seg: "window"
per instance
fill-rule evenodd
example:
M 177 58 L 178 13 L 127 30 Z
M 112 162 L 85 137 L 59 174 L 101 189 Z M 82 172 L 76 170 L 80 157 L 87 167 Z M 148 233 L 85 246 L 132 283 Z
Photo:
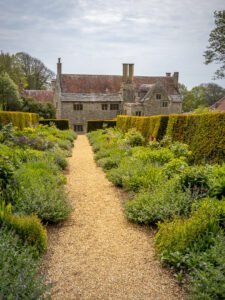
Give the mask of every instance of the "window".
M 110 104 L 110 110 L 119 110 L 119 104 Z
M 102 104 L 102 110 L 107 110 L 108 108 L 108 104 Z
M 83 125 L 79 124 L 75 124 L 74 127 L 74 131 L 77 132 L 83 132 Z
M 156 99 L 160 100 L 161 98 L 161 94 L 156 94 Z
M 74 110 L 83 110 L 83 104 L 79 104 L 77 103 L 73 105 Z
M 168 107 L 168 102 L 167 101 L 163 101 L 162 103 L 161 101 L 161 107 Z
M 141 111 L 136 111 L 135 115 L 137 116 L 141 116 L 142 115 Z

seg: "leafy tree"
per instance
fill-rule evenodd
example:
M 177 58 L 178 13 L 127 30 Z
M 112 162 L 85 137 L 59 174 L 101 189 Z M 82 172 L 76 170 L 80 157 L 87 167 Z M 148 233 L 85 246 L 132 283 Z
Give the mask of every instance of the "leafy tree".
M 8 73 L 8 74 L 10 77 L 18 86 L 21 85 L 24 87 L 26 87 L 26 79 L 23 73 L 20 65 L 15 55 L 10 55 L 9 53 L 5 53 L 1 52 L 0 55 L 0 73 L 4 72 Z
M 20 108 L 20 100 L 17 86 L 7 73 L 1 73 L 0 76 L 0 105 L 2 110 L 19 110 Z
M 214 13 L 215 23 L 215 27 L 211 32 L 209 38 L 209 46 L 208 44 L 207 49 L 204 53 L 205 59 L 205 63 L 208 64 L 214 62 L 220 64 L 221 66 L 215 73 L 215 78 L 225 78 L 225 10 L 220 10 L 222 11 L 215 11 Z
M 207 84 L 202 84 L 198 86 L 194 87 L 189 91 L 188 90 L 184 85 L 180 84 L 179 89 L 181 94 L 183 98 L 183 111 L 186 112 L 194 111 L 197 109 L 202 110 L 202 109 L 210 106 L 213 104 L 225 95 L 225 89 L 218 85 L 213 83 L 209 83 Z
M 22 101 L 21 110 L 25 112 L 27 112 L 38 113 L 40 117 L 44 118 L 45 119 L 50 119 L 55 118 L 56 110 L 55 112 L 55 107 L 50 103 L 43 104 L 36 101 L 33 98 L 29 97 L 22 97 Z
M 27 81 L 27 89 L 34 90 L 46 89 L 54 75 L 54 73 L 45 66 L 40 60 L 33 57 L 28 54 L 23 52 L 20 52 L 16 54 L 16 56 L 17 60 Z
M 220 99 L 225 96 L 225 89 L 217 84 L 213 83 L 209 83 L 207 84 L 202 84 L 201 86 L 205 87 L 205 105 L 210 106 L 214 104 L 214 103 Z

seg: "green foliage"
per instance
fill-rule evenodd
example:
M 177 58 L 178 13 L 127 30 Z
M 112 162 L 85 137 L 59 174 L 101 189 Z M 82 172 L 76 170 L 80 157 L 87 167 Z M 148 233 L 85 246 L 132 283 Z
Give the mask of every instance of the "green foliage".
M 156 249 L 163 255 L 163 259 L 168 261 L 170 263 L 175 263 L 174 259 L 173 254 L 179 252 L 180 255 L 184 255 L 190 251 L 190 249 L 198 249 L 198 251 L 203 251 L 207 249 L 213 242 L 213 236 L 219 232 L 220 226 L 220 222 L 223 222 L 225 219 L 225 201 L 222 201 L 207 199 L 200 202 L 200 204 L 194 206 L 191 216 L 189 218 L 175 219 L 171 222 L 172 221 L 166 221 L 159 225 L 159 230 L 156 236 Z M 170 254 L 172 254 L 171 261 L 170 260 Z M 180 259 L 178 256 L 178 263 Z
M 221 64 L 221 67 L 215 72 L 216 78 L 224 78 L 225 76 L 225 59 L 224 55 L 225 51 L 225 10 L 220 10 L 222 11 L 216 11 L 214 12 L 215 24 L 215 28 L 211 31 L 209 39 L 209 44 L 204 54 L 205 58 L 205 63 L 208 64 L 215 62 L 218 64 Z
M 117 126 L 116 125 L 116 120 L 89 120 L 87 124 L 87 132 L 91 132 L 96 130 L 103 129 L 113 127 Z
M 0 73 L 0 107 L 1 109 L 6 111 L 13 110 L 19 110 L 20 106 L 20 103 L 18 90 L 16 85 L 7 73 Z
M 20 110 L 24 112 L 27 112 L 36 113 L 42 118 L 48 119 L 51 118 L 55 118 L 56 111 L 54 106 L 50 103 L 40 103 L 30 97 L 22 97 L 21 102 Z M 60 127 L 59 129 L 61 129 Z M 67 127 L 66 129 L 68 129 Z
M 164 174 L 170 179 L 170 178 L 175 176 L 180 175 L 184 172 L 185 172 L 186 168 L 188 168 L 188 165 L 184 158 L 175 158 L 166 164 L 163 169 Z
M 54 124 L 58 129 L 63 130 L 68 130 L 69 128 L 69 120 L 67 119 L 44 119 L 46 120 L 41 120 L 40 119 L 39 124 L 46 125 L 50 125 Z
M 192 200 L 189 194 L 183 192 L 177 187 L 177 183 L 175 180 L 165 181 L 160 180 L 152 191 L 145 191 L 138 194 L 130 201 L 126 203 L 125 208 L 125 212 L 128 219 L 135 222 L 139 223 L 150 224 L 155 224 L 159 221 L 163 221 L 165 219 L 171 219 L 177 216 L 182 215 L 186 215 L 189 213 Z
M 53 166 L 38 162 L 34 163 L 26 163 L 22 165 L 22 167 L 15 171 L 14 176 L 13 188 L 12 191 L 15 211 L 21 213 L 30 215 L 31 214 L 37 214 L 39 218 L 45 222 L 49 222 L 53 223 L 61 221 L 67 218 L 71 212 L 71 208 L 67 200 L 63 186 L 65 182 L 64 178 Z
M 38 121 L 39 118 L 37 114 L 30 113 L 14 112 L 4 112 L 0 111 L 0 125 L 2 126 L 11 123 L 13 124 L 13 126 L 17 127 L 20 129 L 22 129 L 26 127 L 30 127 L 35 125 L 39 122 Z
M 140 146 L 144 144 L 144 138 L 141 133 L 134 128 L 131 129 L 127 131 L 129 132 L 125 133 L 124 140 L 124 142 L 126 145 L 131 147 Z
M 210 187 L 210 176 L 212 172 L 212 168 L 209 166 L 201 166 L 195 167 L 197 166 L 193 167 L 190 167 L 185 169 L 185 171 L 181 174 L 180 178 L 180 182 L 181 186 L 184 191 L 188 189 L 189 189 L 193 197 L 203 197 L 208 195 Z
M 24 244 L 26 243 L 34 249 L 35 253 L 37 252 L 37 254 L 42 253 L 47 249 L 47 234 L 40 221 L 35 215 L 27 216 L 18 216 L 12 214 L 12 208 L 11 204 L 6 205 L 4 201 L 0 201 L 0 226 L 4 225 L 8 228 L 13 230 L 20 238 Z
M 12 231 L 10 231 L 4 227 L 0 227 L 0 232 L 0 299 L 44 299 L 44 294 L 47 300 L 49 293 L 47 292 L 50 286 L 45 283 L 45 280 L 39 270 L 39 261 L 33 257 L 33 250 L 26 245 L 22 245 L 17 235 Z

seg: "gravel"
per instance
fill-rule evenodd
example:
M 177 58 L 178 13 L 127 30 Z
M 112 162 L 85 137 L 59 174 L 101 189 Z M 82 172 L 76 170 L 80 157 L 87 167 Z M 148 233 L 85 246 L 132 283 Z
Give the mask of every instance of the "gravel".
M 86 136 L 80 135 L 76 141 L 72 156 L 69 160 L 69 171 L 67 177 L 67 188 L 70 200 L 74 207 L 74 211 L 70 218 L 59 226 L 48 226 L 49 248 L 42 267 L 48 272 L 48 278 L 53 282 L 52 299 L 107 300 L 152 300 L 185 299 L 185 294 L 169 272 L 161 267 L 160 262 L 156 257 L 153 245 L 153 233 L 149 228 L 129 223 L 124 216 L 122 203 L 124 198 L 124 192 L 113 186 L 106 178 L 102 170 L 95 164 L 92 151 Z

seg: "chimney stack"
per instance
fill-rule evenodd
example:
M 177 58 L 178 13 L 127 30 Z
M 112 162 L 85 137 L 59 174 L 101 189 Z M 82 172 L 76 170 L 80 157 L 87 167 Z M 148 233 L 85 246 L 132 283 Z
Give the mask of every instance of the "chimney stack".
M 169 73 L 168 71 L 166 74 L 166 77 L 170 77 L 171 75 L 170 71 Z
M 174 78 L 174 82 L 177 88 L 178 88 L 179 76 L 179 72 L 174 72 L 173 77 Z
M 128 64 L 125 64 L 124 62 L 123 67 L 123 82 L 127 82 L 128 78 Z
M 61 58 L 58 58 L 57 69 L 57 77 L 61 78 L 62 70 Z
M 132 82 L 133 82 L 134 76 L 134 64 L 129 64 L 129 81 Z

